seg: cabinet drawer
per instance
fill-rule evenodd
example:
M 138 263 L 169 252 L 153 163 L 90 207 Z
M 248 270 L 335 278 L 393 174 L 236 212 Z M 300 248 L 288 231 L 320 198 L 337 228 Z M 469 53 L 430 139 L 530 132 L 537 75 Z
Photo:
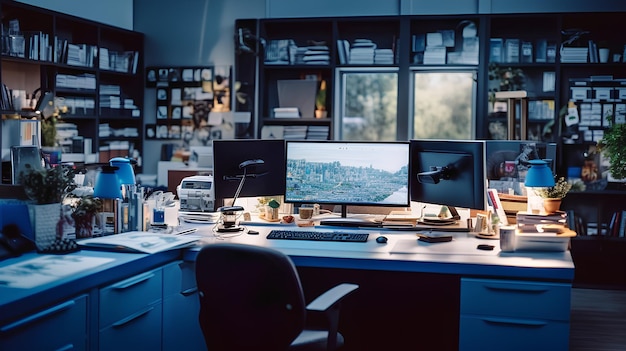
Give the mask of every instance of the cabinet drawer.
M 8 324 L 0 326 L 0 349 L 5 350 L 86 350 L 87 332 L 87 295 L 82 295 L 74 299 L 69 300 L 30 315 Z
M 161 350 L 161 331 L 162 309 L 161 303 L 156 303 L 144 307 L 140 310 L 113 323 L 100 331 L 99 340 L 99 351 L 122 351 L 126 350 L 130 351 L 143 350 Z
M 494 280 L 464 278 L 461 282 L 461 315 L 474 314 L 481 315 L 547 319 L 568 321 L 569 317 L 571 294 L 571 285 L 567 284 L 553 283 Z
M 509 317 L 469 316 L 461 316 L 460 320 L 459 349 L 471 351 L 477 350 L 486 351 L 492 350 L 497 351 L 505 350 L 509 351 L 548 350 L 556 351 L 561 350 L 567 351 L 569 340 L 569 323 L 561 321 L 550 321 L 538 319 L 513 318 Z
M 156 269 L 129 278 L 101 289 L 99 307 L 100 314 L 99 319 L 101 329 L 108 326 L 112 323 L 117 321 L 145 308 L 147 306 L 156 302 L 160 302 L 162 297 L 162 273 L 161 269 Z
M 166 297 L 181 294 L 185 296 L 193 295 L 197 293 L 195 273 L 195 262 L 181 261 L 176 261 L 163 267 L 163 296 Z

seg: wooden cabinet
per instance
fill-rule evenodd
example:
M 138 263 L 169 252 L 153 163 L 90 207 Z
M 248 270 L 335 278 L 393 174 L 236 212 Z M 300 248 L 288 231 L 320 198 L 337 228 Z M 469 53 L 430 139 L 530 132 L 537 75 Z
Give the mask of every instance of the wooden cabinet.
M 49 92 L 55 96 L 55 104 L 59 111 L 63 132 L 57 134 L 58 144 L 62 147 L 65 161 L 93 163 L 98 161 L 96 155 L 100 154 L 100 162 L 107 162 L 112 150 L 122 150 L 120 154 L 140 160 L 143 146 L 143 122 L 142 109 L 144 89 L 143 84 L 143 34 L 12 1 L 1 0 L 0 5 L 3 30 L 3 48 L 0 60 L 0 77 L 7 93 L 21 94 L 22 98 L 11 100 L 5 97 L 2 104 L 3 128 L 12 123 L 4 119 L 34 117 L 35 100 L 44 92 Z M 10 146 L 32 142 L 26 138 L 16 138 L 3 132 L 2 140 L 3 156 Z M 21 41 L 21 46 L 11 45 Z M 35 99 L 28 103 L 34 95 Z
M 569 321 L 571 284 L 461 278 L 461 289 L 459 350 L 524 350 L 535 349 L 568 350 L 569 338 Z
M 0 327 L 0 342 L 3 350 L 88 350 L 87 339 L 89 329 L 88 324 L 88 308 L 89 300 L 88 295 L 81 295 L 47 308 Z

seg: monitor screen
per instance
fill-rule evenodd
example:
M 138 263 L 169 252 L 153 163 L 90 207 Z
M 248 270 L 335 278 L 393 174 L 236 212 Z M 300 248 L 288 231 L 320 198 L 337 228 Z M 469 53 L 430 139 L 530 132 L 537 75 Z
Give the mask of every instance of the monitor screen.
M 556 166 L 556 144 L 530 141 L 510 140 L 486 140 L 486 157 L 487 179 L 492 180 L 510 179 L 513 178 L 523 182 L 525 173 L 528 168 L 528 161 L 534 159 L 539 159 L 550 160 L 550 164 L 554 173 Z
M 485 142 L 476 140 L 424 140 L 410 140 L 410 197 L 412 201 L 472 209 L 485 210 L 487 206 L 485 181 Z
M 288 140 L 286 144 L 287 173 L 285 197 L 285 202 L 299 203 L 339 204 L 343 206 L 342 215 L 345 215 L 345 205 L 394 206 L 409 206 L 408 191 L 408 142 L 370 142 L 348 141 L 302 141 Z
M 224 199 L 233 198 L 241 180 L 244 170 L 241 165 L 248 161 L 263 160 L 263 163 L 256 163 L 245 167 L 246 179 L 239 195 L 241 197 L 274 196 L 283 195 L 285 188 L 285 140 L 236 139 L 230 140 L 213 140 L 213 171 L 215 186 L 216 207 L 220 205 L 233 206 L 229 203 L 224 205 Z

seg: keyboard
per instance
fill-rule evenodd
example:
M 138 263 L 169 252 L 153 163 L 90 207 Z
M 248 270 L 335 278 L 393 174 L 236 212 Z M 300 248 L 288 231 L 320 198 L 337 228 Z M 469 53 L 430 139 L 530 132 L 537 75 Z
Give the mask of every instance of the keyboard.
M 345 242 L 366 242 L 370 233 L 361 233 L 337 231 L 328 232 L 320 231 L 306 231 L 284 230 L 271 230 L 266 239 L 302 240 L 309 241 L 322 241 Z

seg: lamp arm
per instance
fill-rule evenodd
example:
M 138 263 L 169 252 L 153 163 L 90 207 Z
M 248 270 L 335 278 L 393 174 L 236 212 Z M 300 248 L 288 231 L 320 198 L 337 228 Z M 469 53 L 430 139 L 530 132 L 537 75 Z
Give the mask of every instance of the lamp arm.
M 231 206 L 234 206 L 237 199 L 242 189 L 246 179 L 246 174 L 247 172 L 245 167 L 243 170 L 243 175 L 236 191 Z

